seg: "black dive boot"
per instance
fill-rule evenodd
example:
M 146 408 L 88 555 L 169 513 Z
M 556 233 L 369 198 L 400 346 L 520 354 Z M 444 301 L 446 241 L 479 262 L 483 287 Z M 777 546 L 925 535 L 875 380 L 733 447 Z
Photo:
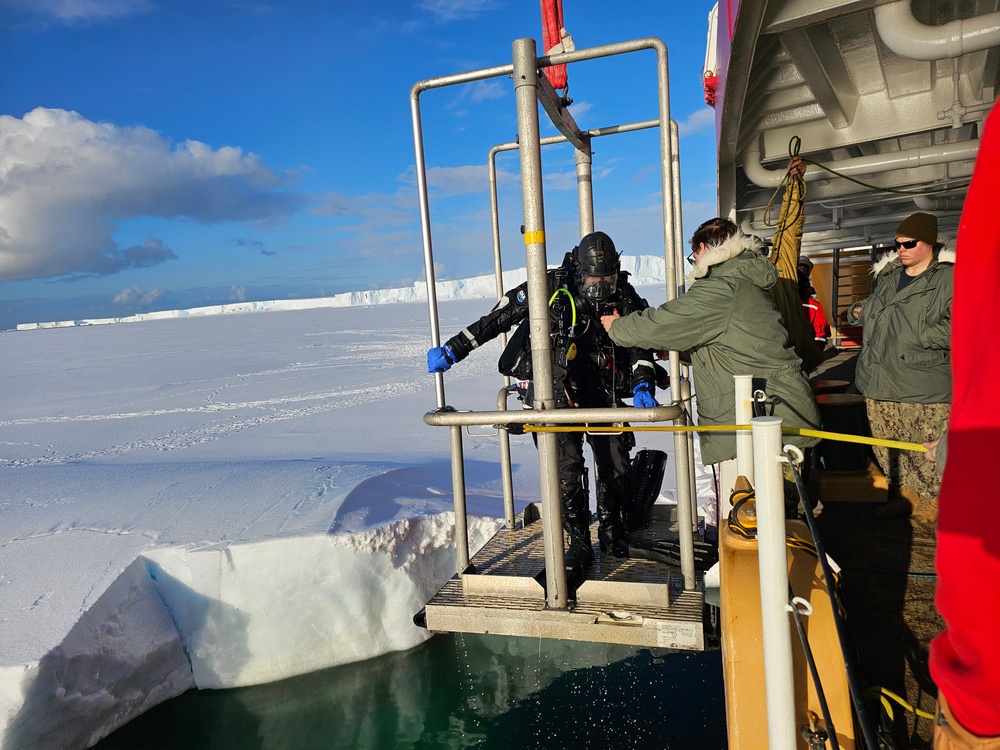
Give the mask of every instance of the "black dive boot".
M 569 542 L 565 557 L 566 567 L 574 570 L 578 569 L 581 575 L 592 563 L 594 559 L 594 553 L 590 535 L 590 514 L 587 497 L 580 488 L 568 498 L 563 498 L 563 526 L 569 537 Z
M 624 488 L 624 481 L 616 482 L 614 488 L 603 482 L 597 481 L 598 529 L 598 540 L 602 553 L 609 554 L 617 558 L 625 558 L 629 556 L 629 551 L 625 528 L 621 515 L 621 499 Z

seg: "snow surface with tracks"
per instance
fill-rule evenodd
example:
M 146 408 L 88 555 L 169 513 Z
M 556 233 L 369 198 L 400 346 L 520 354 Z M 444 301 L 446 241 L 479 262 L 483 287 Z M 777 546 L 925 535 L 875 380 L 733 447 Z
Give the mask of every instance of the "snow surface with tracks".
M 411 618 L 456 570 L 448 432 L 423 425 L 422 414 L 435 408 L 433 378 L 427 374 L 428 316 L 425 302 L 285 310 L 266 314 L 164 316 L 135 325 L 72 325 L 3 334 L 4 356 L 0 371 L 0 473 L 0 747 L 87 747 L 143 711 L 186 690 L 257 684 L 413 647 L 429 636 Z M 495 438 L 465 437 L 470 543 L 476 549 L 501 526 L 503 509 Z M 497 341 L 448 372 L 445 393 L 456 408 L 495 409 Z M 528 436 L 513 436 L 512 445 L 517 510 L 539 497 L 537 455 Z M 448 336 L 489 309 L 489 297 L 447 302 L 441 306 L 441 336 Z M 671 449 L 656 436 L 640 443 Z M 480 288 L 467 282 L 459 296 Z

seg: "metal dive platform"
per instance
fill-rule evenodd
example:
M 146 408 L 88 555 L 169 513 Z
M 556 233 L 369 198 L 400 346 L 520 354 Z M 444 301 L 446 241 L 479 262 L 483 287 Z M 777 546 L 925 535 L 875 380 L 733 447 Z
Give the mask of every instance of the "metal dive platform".
M 564 639 L 697 651 L 705 649 L 703 582 L 695 570 L 693 548 L 697 528 L 691 434 L 674 433 L 672 452 L 676 474 L 676 518 L 667 517 L 668 505 L 632 538 L 677 542 L 679 565 L 675 567 L 643 558 L 618 559 L 599 553 L 594 525 L 590 531 L 596 559 L 584 572 L 567 567 L 555 434 L 543 431 L 535 435 L 538 452 L 541 501 L 515 516 L 509 433 L 515 426 L 599 426 L 659 422 L 690 426 L 690 383 L 677 351 L 668 353 L 669 404 L 652 407 L 557 408 L 555 387 L 562 382 L 554 369 L 550 325 L 541 146 L 572 143 L 576 170 L 580 237 L 594 231 L 591 140 L 649 128 L 658 130 L 660 167 L 662 195 L 665 289 L 668 301 L 683 288 L 683 253 L 677 123 L 670 119 L 667 54 L 663 40 L 651 38 L 538 57 L 534 40 L 524 38 L 512 43 L 512 63 L 416 82 L 409 94 L 415 144 L 415 166 L 432 348 L 441 344 L 420 98 L 423 92 L 496 78 L 509 78 L 514 88 L 518 129 L 516 142 L 495 145 L 488 154 L 497 300 L 504 296 L 495 156 L 510 149 L 519 152 L 523 217 L 519 219 L 526 263 L 528 318 L 520 324 L 530 330 L 534 393 L 529 409 L 506 409 L 512 386 L 509 376 L 498 393 L 496 411 L 456 409 L 446 401 L 444 372 L 434 373 L 436 409 L 423 416 L 427 425 L 447 428 L 450 436 L 453 498 L 455 508 L 456 574 L 414 619 L 430 630 Z M 541 70 L 580 61 L 644 52 L 655 53 L 657 119 L 581 130 L 568 111 L 571 100 L 558 94 Z M 464 430 L 484 426 L 497 430 L 505 525 L 476 555 L 470 555 L 466 504 Z M 540 137 L 539 109 L 544 111 L 560 135 Z
M 576 603 L 565 610 L 547 609 L 545 593 L 545 560 L 540 507 L 532 503 L 518 518 L 514 528 L 500 530 L 472 559 L 468 569 L 450 580 L 427 604 L 422 615 L 429 630 L 564 639 L 694 651 L 705 650 L 703 622 L 704 598 L 701 573 L 697 573 L 697 589 L 686 591 L 680 568 L 648 560 L 632 558 L 618 559 L 600 552 L 596 539 L 596 524 L 590 528 L 596 561 L 587 569 L 585 579 L 576 589 Z M 677 525 L 669 506 L 655 506 L 650 525 L 630 535 L 635 540 L 678 540 Z

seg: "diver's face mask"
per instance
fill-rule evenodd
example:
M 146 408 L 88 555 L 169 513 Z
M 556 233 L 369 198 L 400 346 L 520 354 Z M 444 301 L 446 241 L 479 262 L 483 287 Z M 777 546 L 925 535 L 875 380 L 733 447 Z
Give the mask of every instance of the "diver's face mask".
M 592 301 L 599 302 L 605 300 L 614 295 L 617 289 L 618 274 L 615 273 L 603 276 L 594 276 L 580 273 L 579 290 L 582 296 Z

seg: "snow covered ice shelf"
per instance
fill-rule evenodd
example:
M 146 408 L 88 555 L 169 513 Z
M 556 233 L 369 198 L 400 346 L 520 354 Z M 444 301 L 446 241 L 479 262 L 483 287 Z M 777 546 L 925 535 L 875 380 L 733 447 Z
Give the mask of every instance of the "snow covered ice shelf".
M 426 427 L 421 417 L 434 406 L 433 378 L 426 373 L 427 311 L 423 302 L 226 315 L 191 315 L 123 325 L 72 326 L 4 333 L 0 381 L 0 677 L 0 748 L 85 748 L 155 704 L 188 690 L 257 684 L 413 647 L 428 636 L 411 618 L 455 571 L 448 431 Z M 495 438 L 465 438 L 465 465 L 471 548 L 476 551 L 502 524 L 502 493 Z M 447 373 L 448 402 L 458 408 L 493 410 L 499 381 L 497 341 Z M 537 456 L 529 436 L 511 437 L 517 510 L 539 498 Z M 492 306 L 488 298 L 450 300 L 440 308 L 442 335 L 449 336 Z M 454 295 L 474 293 L 475 284 L 455 282 Z
M 432 378 L 426 374 L 426 307 L 412 304 L 145 321 L 137 325 L 86 326 L 5 334 L 0 379 L 0 466 L 5 488 L 0 499 L 0 748 L 87 747 L 148 708 L 193 686 L 211 688 L 256 684 L 412 647 L 428 636 L 410 618 L 455 570 L 448 432 L 424 426 L 421 415 L 434 406 Z M 471 441 L 466 452 L 471 545 L 477 549 L 501 525 L 502 497 L 493 441 Z M 449 399 L 468 408 L 492 408 L 496 392 L 495 353 L 485 352 L 448 377 Z M 525 503 L 537 497 L 537 464 L 530 438 L 515 440 L 516 481 Z M 479 300 L 448 303 L 441 325 L 455 329 L 489 305 Z

